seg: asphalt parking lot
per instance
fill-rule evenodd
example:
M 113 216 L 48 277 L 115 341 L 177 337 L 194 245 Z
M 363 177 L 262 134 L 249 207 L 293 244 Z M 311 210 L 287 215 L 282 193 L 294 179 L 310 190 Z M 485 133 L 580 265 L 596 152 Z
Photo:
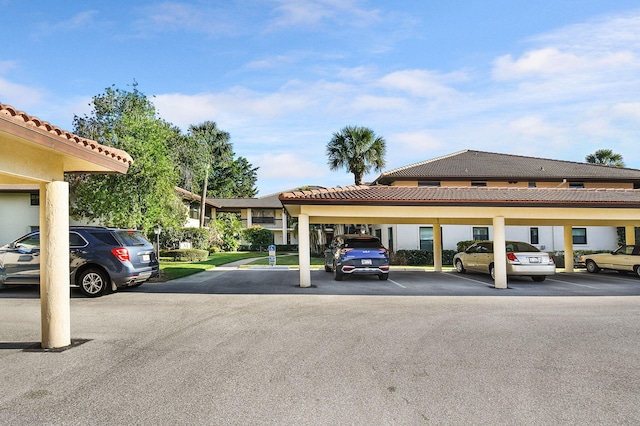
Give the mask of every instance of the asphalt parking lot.
M 541 283 L 515 278 L 509 280 L 509 289 L 494 289 L 488 276 L 452 272 L 392 271 L 388 282 L 364 275 L 336 283 L 325 271 L 312 271 L 312 288 L 300 289 L 297 270 L 216 268 L 218 269 L 167 283 L 155 283 L 93 299 L 83 297 L 78 290 L 71 291 L 72 339 L 80 345 L 57 353 L 39 351 L 40 311 L 37 288 L 0 289 L 0 424 L 62 424 L 66 425 L 141 424 L 273 425 L 470 424 L 483 425 L 640 424 L 640 279 L 613 273 L 561 273 Z

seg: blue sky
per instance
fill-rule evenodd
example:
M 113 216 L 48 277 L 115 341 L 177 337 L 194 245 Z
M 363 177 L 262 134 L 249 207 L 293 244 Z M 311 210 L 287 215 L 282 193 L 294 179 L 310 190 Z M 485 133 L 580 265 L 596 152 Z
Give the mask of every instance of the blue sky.
M 325 149 L 333 133 L 348 125 L 368 126 L 387 140 L 387 170 L 467 149 L 580 161 L 597 149 L 608 148 L 622 154 L 628 167 L 640 169 L 640 6 L 636 0 L 539 0 L 532 2 L 505 0 L 479 0 L 439 1 L 275 0 L 155 2 L 151 1 L 34 1 L 0 0 L 4 38 L 0 50 L 0 101 L 71 131 L 73 116 L 88 114 L 90 99 L 112 85 L 126 90 L 136 80 L 139 89 L 152 99 L 161 117 L 186 131 L 188 125 L 210 120 L 229 133 L 236 152 L 258 167 L 259 196 L 305 185 L 342 186 L 353 184 L 353 176 L 345 171 L 329 171 Z

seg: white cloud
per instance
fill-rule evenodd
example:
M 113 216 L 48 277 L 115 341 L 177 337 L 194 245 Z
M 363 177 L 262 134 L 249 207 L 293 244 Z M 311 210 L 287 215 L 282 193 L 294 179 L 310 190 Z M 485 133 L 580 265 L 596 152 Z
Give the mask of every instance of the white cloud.
M 272 20 L 270 28 L 285 27 L 314 27 L 319 25 L 328 20 L 342 24 L 347 24 L 351 26 L 366 26 L 379 19 L 379 10 L 367 10 L 358 6 L 358 2 L 351 0 L 273 0 L 279 5 L 274 9 L 278 16 Z
M 288 153 L 266 153 L 255 159 L 256 164 L 260 166 L 258 173 L 261 178 L 271 179 L 278 178 L 284 179 L 289 178 L 296 180 L 305 179 L 311 181 L 319 179 L 326 171 L 319 168 L 317 162 L 310 161 L 301 153 L 286 152 Z
M 450 98 L 457 95 L 457 91 L 451 87 L 445 84 L 446 81 L 459 80 L 463 78 L 462 74 L 448 75 L 438 75 L 433 72 L 426 70 L 415 70 L 409 70 L 397 71 L 383 76 L 379 81 L 380 86 L 390 89 L 405 92 L 412 96 L 424 98 Z
M 5 103 L 9 103 L 16 108 L 27 111 L 29 113 L 28 109 L 43 102 L 48 97 L 49 93 L 45 90 L 14 83 L 4 78 L 0 77 L 0 100 Z

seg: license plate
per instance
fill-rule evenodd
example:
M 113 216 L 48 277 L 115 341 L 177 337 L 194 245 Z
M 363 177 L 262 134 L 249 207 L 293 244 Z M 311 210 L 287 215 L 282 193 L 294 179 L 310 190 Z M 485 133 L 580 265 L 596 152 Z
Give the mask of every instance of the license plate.
M 372 260 L 370 259 L 362 259 L 361 262 L 362 265 L 370 265 L 372 264 Z
M 530 257 L 529 259 L 529 263 L 540 263 L 540 259 L 536 257 Z
M 150 260 L 150 255 L 148 254 L 143 254 L 141 257 L 142 262 L 149 262 Z

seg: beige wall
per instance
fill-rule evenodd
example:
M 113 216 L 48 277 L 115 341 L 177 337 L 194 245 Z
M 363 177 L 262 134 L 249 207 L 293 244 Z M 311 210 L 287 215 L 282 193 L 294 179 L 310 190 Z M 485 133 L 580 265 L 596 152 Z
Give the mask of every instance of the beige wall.
M 39 225 L 39 206 L 30 206 L 30 193 L 0 193 L 0 246 L 12 241 L 17 238 L 31 231 L 33 227 L 37 228 Z

